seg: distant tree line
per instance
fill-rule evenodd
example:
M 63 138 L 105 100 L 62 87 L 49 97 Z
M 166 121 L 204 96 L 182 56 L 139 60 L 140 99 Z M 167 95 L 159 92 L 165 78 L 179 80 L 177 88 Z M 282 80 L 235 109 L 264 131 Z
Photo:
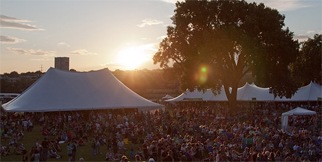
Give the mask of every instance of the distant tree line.
M 1 75 L 0 84 L 0 92 L 3 93 L 20 93 L 22 92 L 35 82 L 38 78 L 42 76 L 44 74 L 40 71 L 32 72 L 28 72 L 19 74 L 18 72 L 14 71 L 9 73 L 3 73 L 5 74 Z

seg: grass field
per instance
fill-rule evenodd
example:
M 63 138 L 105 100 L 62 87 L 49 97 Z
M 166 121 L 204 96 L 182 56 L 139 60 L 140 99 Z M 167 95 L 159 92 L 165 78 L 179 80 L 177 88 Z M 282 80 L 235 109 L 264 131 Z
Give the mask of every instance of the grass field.
M 107 147 L 105 145 L 100 147 L 101 153 L 103 154 L 99 154 L 95 156 L 91 154 L 91 150 L 90 143 L 86 144 L 88 145 L 78 147 L 77 149 L 76 156 L 76 162 L 81 157 L 85 159 L 85 161 L 105 161 L 105 155 L 107 151 Z M 25 132 L 24 139 L 20 141 L 19 142 L 23 143 L 28 152 L 30 151 L 32 146 L 34 146 L 37 139 L 41 142 L 44 138 L 40 130 L 40 126 L 35 126 L 32 132 Z M 12 152 L 13 149 L 11 149 L 11 154 L 7 156 L 1 156 L 0 162 L 10 161 L 22 161 L 22 155 L 14 155 Z M 52 158 L 47 160 L 48 161 L 68 161 L 67 150 L 66 146 L 68 145 L 65 143 L 62 144 L 61 145 L 62 151 L 57 153 L 59 153 L 63 157 L 60 159 L 56 159 Z M 9 141 L 5 139 L 1 139 L 1 144 L 4 145 L 8 145 Z M 126 145 L 126 148 L 136 147 L 130 142 Z M 125 156 L 129 157 L 129 151 L 127 151 Z M 128 160 L 132 160 L 134 159 L 130 159 Z

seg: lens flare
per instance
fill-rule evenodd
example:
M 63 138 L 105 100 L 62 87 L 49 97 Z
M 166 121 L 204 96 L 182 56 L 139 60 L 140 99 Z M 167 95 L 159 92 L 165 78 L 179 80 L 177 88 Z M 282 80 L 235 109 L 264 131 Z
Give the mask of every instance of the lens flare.
M 199 69 L 198 73 L 196 75 L 197 77 L 196 78 L 199 84 L 203 84 L 207 82 L 208 78 L 208 68 L 205 66 L 201 66 Z
M 203 66 L 201 68 L 201 72 L 203 73 L 207 73 L 207 67 Z

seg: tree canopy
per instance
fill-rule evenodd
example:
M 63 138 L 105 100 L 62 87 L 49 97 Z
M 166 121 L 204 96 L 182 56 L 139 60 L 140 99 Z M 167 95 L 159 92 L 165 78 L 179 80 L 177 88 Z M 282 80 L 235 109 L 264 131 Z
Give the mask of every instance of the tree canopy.
M 223 85 L 229 101 L 235 102 L 237 93 L 238 84 L 246 74 L 251 73 L 255 79 L 258 85 L 270 87 L 273 93 L 278 96 L 291 96 L 298 88 L 291 79 L 290 63 L 294 61 L 298 54 L 298 42 L 293 40 L 293 33 L 289 29 L 284 27 L 284 16 L 280 14 L 277 10 L 266 7 L 264 4 L 248 3 L 244 1 L 228 0 L 222 1 L 192 0 L 188 0 L 184 2 L 177 2 L 174 16 L 172 17 L 173 25 L 168 27 L 167 32 L 167 37 L 162 40 L 158 49 L 153 58 L 155 64 L 159 63 L 161 67 L 166 69 L 170 67 L 172 63 L 180 77 L 182 88 L 213 88 L 217 90 Z M 229 87 L 232 88 L 230 92 Z
M 293 63 L 294 71 L 294 76 L 301 86 L 305 85 L 312 81 L 316 82 L 317 83 L 322 84 L 322 63 L 321 65 L 322 57 L 321 59 L 322 51 L 322 35 L 320 34 L 321 35 L 316 34 L 312 39 L 310 38 L 306 41 L 301 43 L 300 55 L 297 58 L 294 64 Z

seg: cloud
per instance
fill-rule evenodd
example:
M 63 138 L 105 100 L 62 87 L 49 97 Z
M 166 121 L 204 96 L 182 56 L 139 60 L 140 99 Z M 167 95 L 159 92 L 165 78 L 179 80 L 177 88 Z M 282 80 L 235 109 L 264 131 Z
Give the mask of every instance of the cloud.
M 306 33 L 310 35 L 312 35 L 318 33 L 317 31 L 312 30 L 308 30 Z
M 138 47 L 149 51 L 157 52 L 155 51 L 157 51 L 158 43 L 148 43 L 150 44 L 145 44 Z
M 162 40 L 167 37 L 167 35 L 163 35 L 156 38 L 158 40 Z
M 179 1 L 179 2 L 183 2 L 185 0 L 162 0 L 163 2 L 172 3 L 174 4 Z
M 144 51 L 148 54 L 150 54 L 148 55 L 152 54 L 157 51 L 158 45 L 158 43 L 147 43 L 149 44 L 144 44 L 133 46 L 128 47 L 129 49 L 134 50 L 140 51 Z
M 34 58 L 29 60 L 34 61 L 40 61 L 41 62 L 50 61 L 53 59 L 51 58 Z
M 55 52 L 53 51 L 47 51 L 39 49 L 35 50 L 37 49 L 29 49 L 15 48 L 7 47 L 7 50 L 13 53 L 19 54 L 22 55 L 29 55 L 44 56 L 54 56 L 55 54 Z
M 77 49 L 79 50 L 75 50 L 71 52 L 71 54 L 76 55 L 97 55 L 97 53 L 87 51 L 86 49 Z
M 312 38 L 310 39 L 314 38 L 314 35 L 317 34 L 322 34 L 322 30 L 319 31 L 309 30 L 304 33 L 306 34 L 300 34 L 294 35 L 294 39 L 299 41 L 300 42 L 307 41 L 307 39 Z
M 267 6 L 271 8 L 277 9 L 279 11 L 284 11 L 295 10 L 301 8 L 310 7 L 310 5 L 308 5 L 307 0 L 245 0 L 250 3 L 255 2 L 258 4 L 260 3 L 264 3 L 266 7 Z M 174 4 L 179 1 L 179 2 L 183 2 L 185 0 L 161 0 L 161 1 Z
M 3 44 L 14 44 L 22 42 L 26 42 L 25 41 L 24 39 L 15 38 L 17 37 L 3 36 L 1 34 L 0 39 L 0 43 Z
M 257 4 L 262 3 L 271 8 L 276 9 L 279 11 L 284 11 L 297 10 L 295 9 L 310 7 L 307 2 L 306 0 L 246 0 L 249 2 L 256 2 Z
M 149 26 L 154 25 L 163 24 L 163 22 L 155 19 L 150 19 L 148 18 L 143 20 L 142 19 L 141 24 L 136 25 L 139 27 L 144 27 L 148 25 Z
M 8 28 L 12 29 L 27 30 L 32 30 L 30 31 L 37 30 L 44 30 L 42 29 L 41 29 L 33 25 L 28 24 L 25 22 L 31 22 L 28 20 L 24 20 L 11 17 L 6 16 L 4 15 L 0 15 L 0 28 Z
M 31 22 L 28 20 L 24 20 L 11 17 L 3 15 L 0 15 L 0 19 L 5 21 L 16 22 Z
M 295 34 L 294 39 L 299 41 L 300 42 L 306 41 L 309 37 L 308 35 L 296 35 Z
M 56 46 L 65 47 L 70 47 L 72 46 L 65 42 L 60 42 L 56 44 L 58 45 Z

